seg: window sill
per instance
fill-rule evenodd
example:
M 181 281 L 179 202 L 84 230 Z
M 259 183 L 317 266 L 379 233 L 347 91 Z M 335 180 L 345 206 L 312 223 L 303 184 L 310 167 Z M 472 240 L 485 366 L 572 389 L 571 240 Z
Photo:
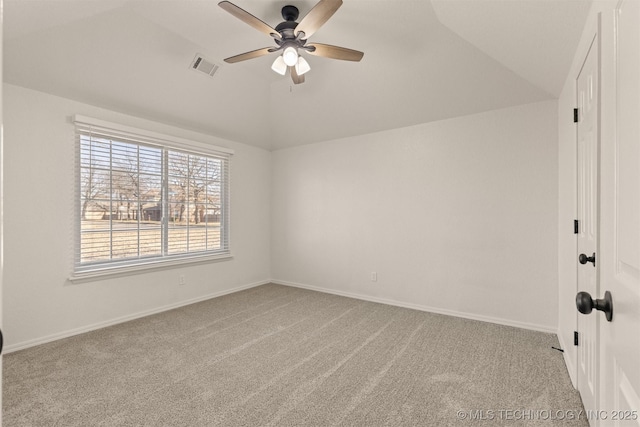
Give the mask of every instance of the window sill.
M 106 267 L 92 271 L 76 273 L 72 274 L 67 280 L 73 284 L 76 284 L 120 277 L 174 268 L 180 266 L 217 262 L 231 260 L 234 256 L 228 253 L 223 255 L 214 255 L 186 258 L 180 259 L 159 261 L 142 264 L 128 266 Z

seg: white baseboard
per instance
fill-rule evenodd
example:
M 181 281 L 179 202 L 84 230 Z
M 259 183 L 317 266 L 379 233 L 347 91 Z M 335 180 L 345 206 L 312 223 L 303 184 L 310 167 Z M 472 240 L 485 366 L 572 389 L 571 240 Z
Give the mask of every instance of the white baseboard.
M 85 326 L 5 346 L 2 352 L 6 354 L 65 338 L 125 322 L 214 298 L 259 286 L 270 283 L 306 289 L 373 302 L 434 313 L 503 325 L 556 334 L 556 330 L 547 326 L 467 313 L 393 300 L 391 299 L 374 297 L 365 295 L 280 280 L 272 279 L 244 285 L 218 292 L 140 312 Z M 571 377 L 573 365 L 567 358 L 567 353 L 564 353 L 567 366 Z M 565 344 L 560 342 L 563 349 Z
M 264 281 L 256 282 L 213 293 L 148 310 L 85 326 L 57 333 L 42 337 L 21 342 L 5 346 L 2 353 L 6 354 L 61 339 L 99 329 L 144 317 L 166 311 L 214 298 L 244 290 L 270 283 L 269 279 Z
M 557 334 L 557 329 L 548 326 L 516 321 L 512 320 L 474 314 L 410 303 L 385 298 L 381 298 L 360 294 L 348 292 L 280 280 L 272 279 L 271 283 L 300 288 L 347 297 L 368 301 L 433 313 L 446 315 L 497 324 L 531 330 L 548 333 Z

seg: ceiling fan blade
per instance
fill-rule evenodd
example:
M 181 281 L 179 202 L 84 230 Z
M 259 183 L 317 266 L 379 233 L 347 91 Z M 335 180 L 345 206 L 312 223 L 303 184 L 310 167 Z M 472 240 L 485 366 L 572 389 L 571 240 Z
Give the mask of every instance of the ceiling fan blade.
M 308 49 L 308 52 L 313 55 L 325 57 L 334 59 L 359 62 L 365 53 L 359 51 L 342 47 L 317 43 L 313 43 L 305 46 L 305 48 L 315 48 L 314 50 Z
M 225 62 L 230 63 L 235 63 L 255 58 L 266 55 L 275 51 L 278 48 L 274 48 L 268 47 L 270 48 L 263 48 L 233 56 L 228 58 L 224 59 Z
M 232 3 L 228 1 L 221 1 L 218 5 L 223 9 L 231 14 L 259 31 L 277 39 L 281 39 L 281 35 L 273 28 L 264 22 L 248 12 Z
M 299 23 L 296 28 L 296 33 L 304 32 L 303 39 L 307 39 L 321 27 L 337 10 L 342 4 L 342 0 L 320 0 L 304 18 Z
M 292 80 L 294 84 L 300 84 L 305 82 L 305 76 L 303 75 L 298 75 L 296 71 L 294 66 L 290 66 L 289 68 Z

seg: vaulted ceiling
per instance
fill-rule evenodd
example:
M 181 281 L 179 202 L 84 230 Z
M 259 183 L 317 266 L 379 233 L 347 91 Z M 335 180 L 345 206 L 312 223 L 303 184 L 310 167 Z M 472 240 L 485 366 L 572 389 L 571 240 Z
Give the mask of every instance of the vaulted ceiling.
M 275 54 L 235 64 L 224 63 L 222 58 L 273 45 L 272 40 L 219 8 L 215 0 L 4 0 L 4 78 L 6 82 L 129 114 L 192 129 L 268 149 L 274 149 L 395 128 L 521 104 L 557 98 L 565 80 L 591 3 L 583 0 L 346 0 L 336 14 L 309 39 L 313 41 L 347 47 L 365 52 L 362 62 L 339 61 L 304 54 L 312 68 L 300 86 L 270 70 Z M 233 0 L 236 4 L 274 27 L 283 20 L 279 10 L 288 3 L 299 7 L 301 18 L 314 6 L 317 0 Z M 191 70 L 190 65 L 197 53 L 221 67 L 213 77 Z

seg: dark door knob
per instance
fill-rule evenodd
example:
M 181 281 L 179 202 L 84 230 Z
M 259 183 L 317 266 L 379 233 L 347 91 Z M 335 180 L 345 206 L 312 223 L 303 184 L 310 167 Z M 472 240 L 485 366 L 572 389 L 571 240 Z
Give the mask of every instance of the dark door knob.
M 584 265 L 585 264 L 588 262 L 594 263 L 593 264 L 594 268 L 595 267 L 596 259 L 595 257 L 596 255 L 594 252 L 593 255 L 590 257 L 584 254 L 580 254 L 579 257 L 579 262 Z
M 590 314 L 594 308 L 605 313 L 606 318 L 608 321 L 612 321 L 613 311 L 613 303 L 610 291 L 606 291 L 604 299 L 599 299 L 593 300 L 591 296 L 588 292 L 579 292 L 576 296 L 576 306 L 579 312 L 583 314 Z

